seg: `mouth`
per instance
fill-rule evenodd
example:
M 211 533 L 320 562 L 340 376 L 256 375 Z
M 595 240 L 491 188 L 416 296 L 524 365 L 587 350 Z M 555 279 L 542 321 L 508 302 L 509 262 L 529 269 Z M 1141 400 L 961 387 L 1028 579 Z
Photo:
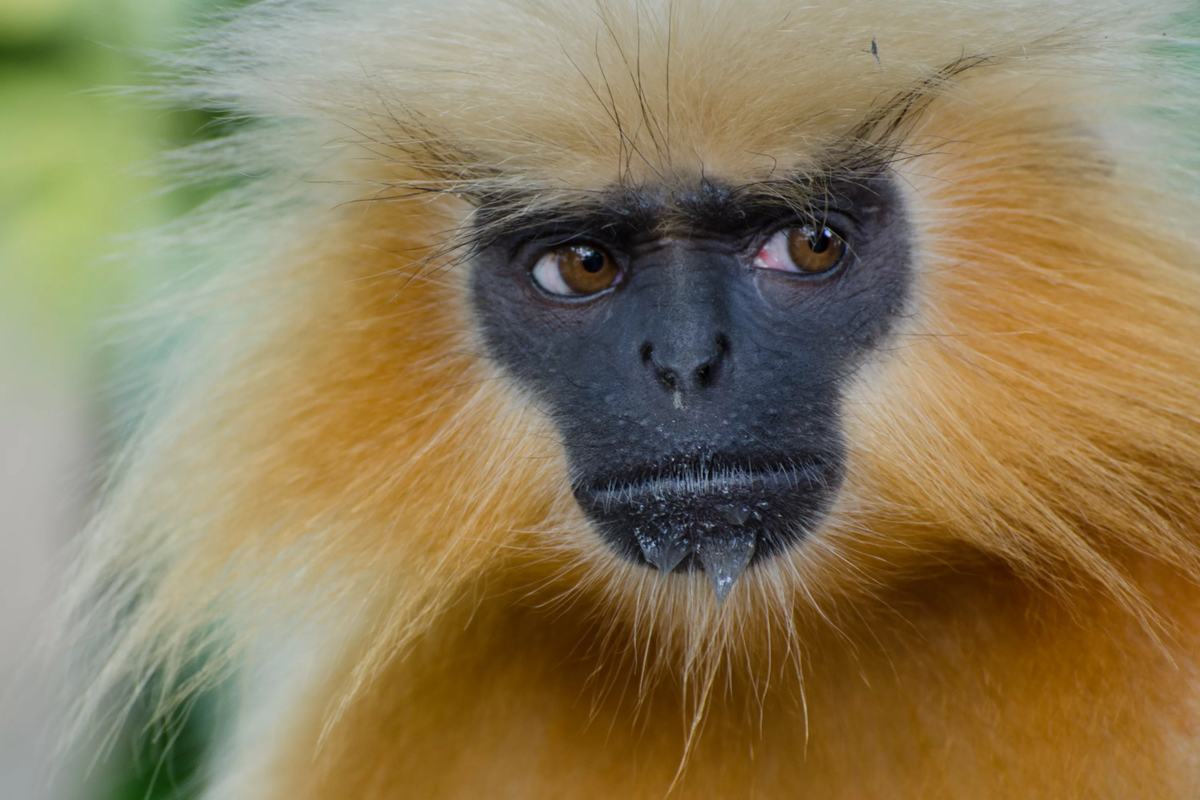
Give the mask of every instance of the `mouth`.
M 723 601 L 741 574 L 753 562 L 782 551 L 802 540 L 827 508 L 841 478 L 835 460 L 816 453 L 805 458 L 756 459 L 749 462 L 716 456 L 676 459 L 594 479 L 574 491 L 581 507 L 622 554 L 637 562 L 658 568 L 663 574 L 700 569 L 708 575 L 718 602 Z

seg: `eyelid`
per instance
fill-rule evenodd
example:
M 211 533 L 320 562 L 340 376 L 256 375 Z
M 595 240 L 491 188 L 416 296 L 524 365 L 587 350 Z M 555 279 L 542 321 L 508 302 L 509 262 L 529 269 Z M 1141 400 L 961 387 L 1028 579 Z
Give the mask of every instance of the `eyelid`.
M 624 267 L 625 263 L 622 249 L 614 242 L 592 233 L 564 232 L 560 235 L 554 235 L 553 229 L 527 235 L 522 235 L 510 249 L 510 258 L 523 262 L 530 266 L 545 253 L 557 248 L 577 246 L 589 246 L 602 250 L 615 258 L 620 266 Z

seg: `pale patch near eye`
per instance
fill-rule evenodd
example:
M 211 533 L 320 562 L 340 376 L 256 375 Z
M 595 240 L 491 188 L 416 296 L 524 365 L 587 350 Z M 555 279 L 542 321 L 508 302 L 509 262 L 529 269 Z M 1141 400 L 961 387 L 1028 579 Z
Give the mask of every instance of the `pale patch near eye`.
M 759 268 L 792 272 L 799 271 L 789 255 L 788 244 L 788 230 L 782 230 L 775 233 L 760 250 L 754 260 L 754 266 Z
M 554 250 L 541 256 L 532 270 L 532 276 L 535 282 L 544 290 L 552 294 L 565 295 L 572 295 L 576 294 L 564 280 L 561 270 L 561 259 L 559 253 Z

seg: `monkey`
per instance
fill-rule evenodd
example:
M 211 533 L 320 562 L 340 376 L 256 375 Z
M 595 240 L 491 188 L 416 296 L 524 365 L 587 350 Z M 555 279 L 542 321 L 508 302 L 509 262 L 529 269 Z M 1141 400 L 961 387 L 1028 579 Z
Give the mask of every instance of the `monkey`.
M 1185 125 L 1195 88 L 1179 4 L 777 0 L 504 0 L 267 0 L 215 22 L 175 64 L 170 100 L 239 119 L 228 134 L 178 155 L 185 172 L 233 185 L 159 239 L 163 258 L 196 259 L 203 277 L 161 303 L 179 338 L 85 537 L 71 584 L 72 634 L 92 661 L 79 719 L 154 679 L 164 715 L 217 679 L 237 682 L 239 717 L 208 777 L 209 798 L 1171 798 L 1200 792 L 1200 481 L 1200 258 Z

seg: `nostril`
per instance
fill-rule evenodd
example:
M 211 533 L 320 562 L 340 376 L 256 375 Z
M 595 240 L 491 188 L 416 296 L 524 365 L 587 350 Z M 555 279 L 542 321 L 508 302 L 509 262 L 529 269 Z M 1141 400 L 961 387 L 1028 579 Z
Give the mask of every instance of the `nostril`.
M 637 349 L 643 365 L 650 368 L 661 386 L 669 392 L 676 393 L 685 389 L 701 389 L 711 387 L 718 379 L 723 369 L 723 363 L 730 349 L 730 341 L 724 333 L 717 333 L 711 341 L 705 357 L 692 348 L 683 347 L 681 352 L 672 357 L 664 358 L 650 341 L 644 341 Z M 701 356 L 702 361 L 695 356 Z
M 719 368 L 730 349 L 730 343 L 728 338 L 724 333 L 719 333 L 714 338 L 715 350 L 711 357 L 695 369 L 693 374 L 698 388 L 709 388 L 716 379 Z

